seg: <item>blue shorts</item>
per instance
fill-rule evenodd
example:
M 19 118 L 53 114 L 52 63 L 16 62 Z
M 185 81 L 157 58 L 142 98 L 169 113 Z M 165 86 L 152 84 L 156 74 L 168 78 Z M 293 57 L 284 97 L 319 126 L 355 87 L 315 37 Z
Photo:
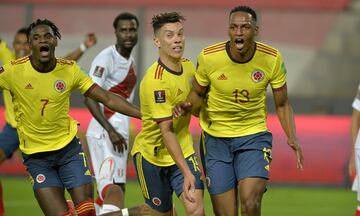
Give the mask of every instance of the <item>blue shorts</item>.
M 30 176 L 34 191 L 35 190 L 48 187 L 57 187 L 69 189 L 88 184 L 92 182 L 91 172 L 90 172 L 86 158 L 78 138 L 75 137 L 68 145 L 61 149 L 54 151 L 37 153 L 28 155 L 23 153 L 23 157 L 24 163 Z
M 179 168 L 175 165 L 170 166 L 166 167 L 162 167 L 154 165 L 145 160 L 140 153 L 137 153 L 134 158 L 139 183 L 142 190 L 145 201 L 151 208 L 162 213 L 167 212 L 173 207 L 172 196 L 174 190 L 176 194 L 179 197 L 183 191 L 183 183 L 184 179 L 182 174 Z M 201 178 L 201 172 L 194 154 L 185 159 L 191 171 L 195 177 L 196 181 L 195 185 L 196 189 L 204 189 L 204 185 L 200 178 Z
M 269 171 L 269 166 L 272 159 L 271 153 L 272 143 L 272 134 L 269 132 L 261 132 L 256 134 L 241 137 L 229 138 L 222 138 L 214 137 L 206 133 L 204 137 L 205 147 L 205 162 L 204 167 L 206 167 L 205 171 L 206 173 L 209 194 L 220 194 L 229 191 L 229 190 L 237 187 L 237 181 L 250 177 L 258 177 L 268 179 Z
M 6 124 L 0 134 L 0 150 L 1 148 L 4 152 L 7 159 L 11 158 L 12 154 L 19 148 L 19 138 L 17 133 L 17 129 L 12 127 L 7 123 Z

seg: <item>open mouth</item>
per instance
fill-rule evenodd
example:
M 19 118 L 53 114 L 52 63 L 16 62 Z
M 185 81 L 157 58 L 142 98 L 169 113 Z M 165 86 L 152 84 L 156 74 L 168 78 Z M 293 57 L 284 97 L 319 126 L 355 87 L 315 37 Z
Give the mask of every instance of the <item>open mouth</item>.
M 40 48 L 40 52 L 41 56 L 45 57 L 49 55 L 50 48 L 47 46 L 41 46 Z
M 244 41 L 245 43 L 244 39 L 237 38 L 236 40 L 235 38 L 235 45 L 237 49 L 242 49 L 244 45 Z
M 182 46 L 176 46 L 172 49 L 176 52 L 181 52 L 182 50 Z

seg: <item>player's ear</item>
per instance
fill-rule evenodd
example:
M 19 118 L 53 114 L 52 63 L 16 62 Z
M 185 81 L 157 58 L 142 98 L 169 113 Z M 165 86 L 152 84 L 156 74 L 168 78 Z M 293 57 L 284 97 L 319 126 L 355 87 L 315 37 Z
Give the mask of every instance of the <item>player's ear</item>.
M 259 27 L 256 25 L 254 29 L 255 36 L 258 36 L 259 31 Z
M 55 39 L 55 47 L 57 47 L 58 43 L 58 41 L 56 37 Z
M 160 41 L 158 37 L 156 35 L 153 40 L 156 47 L 159 48 L 160 48 Z

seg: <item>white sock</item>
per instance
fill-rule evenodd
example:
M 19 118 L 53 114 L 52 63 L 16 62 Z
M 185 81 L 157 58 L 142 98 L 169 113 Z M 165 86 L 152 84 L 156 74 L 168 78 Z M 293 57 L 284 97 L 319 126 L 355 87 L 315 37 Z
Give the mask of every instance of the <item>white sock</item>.
M 108 204 L 103 204 L 103 205 L 100 211 L 99 215 L 101 215 L 107 213 L 118 211 L 120 211 L 120 208 L 114 205 Z

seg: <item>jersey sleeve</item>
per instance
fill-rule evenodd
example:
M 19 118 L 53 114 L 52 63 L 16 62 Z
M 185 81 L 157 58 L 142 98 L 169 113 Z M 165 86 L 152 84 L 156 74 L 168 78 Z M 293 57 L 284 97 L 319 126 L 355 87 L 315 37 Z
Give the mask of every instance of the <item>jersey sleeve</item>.
M 270 79 L 270 82 L 272 89 L 276 89 L 280 88 L 285 85 L 286 81 L 286 77 L 287 71 L 285 65 L 284 60 L 281 54 L 279 52 L 277 56 L 275 66 Z
M 13 60 L 14 56 L 14 54 L 11 50 L 7 45 L 5 41 L 2 40 L 0 43 L 0 62 L 4 65 L 8 63 L 12 60 Z
M 108 59 L 106 59 L 101 56 L 97 56 L 92 63 L 90 71 L 89 70 L 89 75 L 94 82 L 100 86 L 103 87 L 103 85 L 105 81 L 109 69 L 108 64 Z
M 360 84 L 358 88 L 357 94 L 352 104 L 352 107 L 360 112 Z
M 158 80 L 150 80 L 153 82 L 149 82 L 149 80 L 148 80 L 143 83 L 141 90 L 142 98 L 143 99 L 147 100 L 148 107 L 149 109 L 148 111 L 151 117 L 154 121 L 159 123 L 160 122 L 167 120 L 172 119 L 172 111 L 173 107 L 171 102 L 172 100 L 170 89 L 165 82 Z
M 197 67 L 195 76 L 195 80 L 197 81 L 199 85 L 204 86 L 204 87 L 209 85 L 210 81 L 209 82 L 208 74 L 206 72 L 205 68 L 206 68 L 204 59 L 203 50 L 199 55 L 197 59 Z
M 74 71 L 74 88 L 79 90 L 82 94 L 85 94 L 94 84 L 94 83 L 88 75 L 76 64 L 75 63 L 73 67 Z
M 12 71 L 11 64 L 9 63 L 2 66 L 0 66 L 0 87 L 1 91 L 3 89 L 10 90 L 11 86 L 10 85 L 12 82 Z

